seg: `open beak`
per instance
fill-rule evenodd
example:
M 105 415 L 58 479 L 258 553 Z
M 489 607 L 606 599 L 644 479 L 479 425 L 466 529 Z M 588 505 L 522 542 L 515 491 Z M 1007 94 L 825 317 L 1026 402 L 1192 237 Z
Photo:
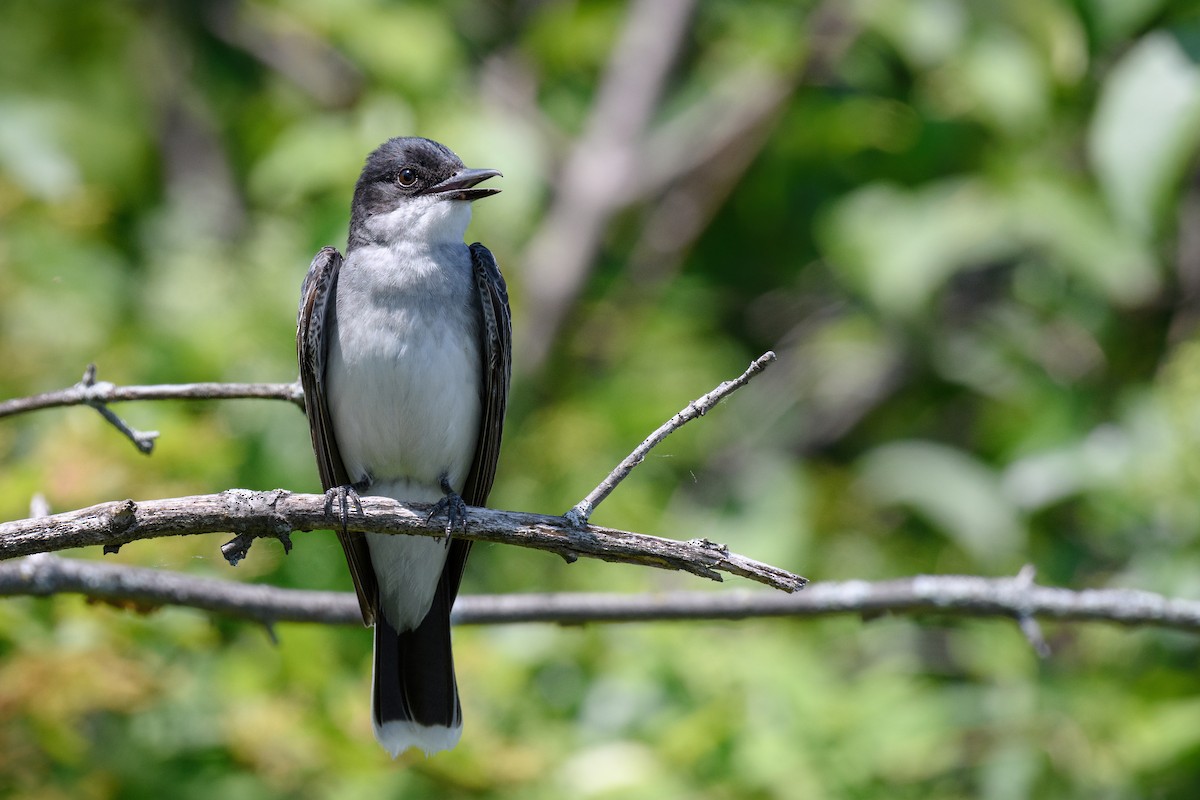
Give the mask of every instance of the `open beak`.
M 470 169 L 464 168 L 446 180 L 427 189 L 425 193 L 439 195 L 445 199 L 471 201 L 498 193 L 501 189 L 489 187 L 476 188 L 477 184 L 489 178 L 503 176 L 499 171 L 491 169 Z

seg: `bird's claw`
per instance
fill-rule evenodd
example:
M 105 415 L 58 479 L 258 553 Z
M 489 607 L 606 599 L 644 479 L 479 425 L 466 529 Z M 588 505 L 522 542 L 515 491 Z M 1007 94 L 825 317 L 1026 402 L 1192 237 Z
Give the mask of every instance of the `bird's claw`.
M 334 487 L 326 491 L 324 509 L 326 516 L 332 516 L 334 509 L 334 504 L 337 503 L 342 532 L 348 531 L 349 515 L 349 509 L 352 504 L 359 516 L 363 515 L 361 500 L 358 491 L 360 487 L 366 489 L 365 485 L 354 484 Z
M 446 494 L 433 507 L 426 519 L 427 526 L 438 514 L 445 514 L 446 518 L 445 532 L 448 537 L 456 527 L 466 531 L 467 513 L 467 506 L 461 497 L 452 487 L 447 476 L 443 475 L 440 479 L 441 490 Z
M 450 492 L 435 504 L 426 519 L 427 526 L 435 517 L 442 514 L 446 515 L 445 534 L 450 535 L 456 527 L 466 531 L 467 511 L 467 505 L 457 493 Z

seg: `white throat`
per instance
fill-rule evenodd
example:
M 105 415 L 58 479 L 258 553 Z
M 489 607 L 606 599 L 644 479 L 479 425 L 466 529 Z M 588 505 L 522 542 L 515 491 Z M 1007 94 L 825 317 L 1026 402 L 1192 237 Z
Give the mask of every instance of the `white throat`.
M 420 195 L 403 201 L 392 211 L 373 215 L 366 220 L 365 227 L 374 241 L 382 243 L 394 243 L 402 240 L 431 246 L 446 245 L 461 245 L 471 218 L 471 203 L 463 200 L 451 200 L 433 195 Z

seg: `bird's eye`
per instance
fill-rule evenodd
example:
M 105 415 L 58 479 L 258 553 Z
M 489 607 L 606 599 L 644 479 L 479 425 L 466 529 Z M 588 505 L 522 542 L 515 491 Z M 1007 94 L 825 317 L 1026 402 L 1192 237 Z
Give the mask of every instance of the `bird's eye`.
M 402 168 L 397 174 L 396 180 L 399 186 L 406 188 L 413 186 L 417 180 L 417 175 L 414 169 L 408 168 Z

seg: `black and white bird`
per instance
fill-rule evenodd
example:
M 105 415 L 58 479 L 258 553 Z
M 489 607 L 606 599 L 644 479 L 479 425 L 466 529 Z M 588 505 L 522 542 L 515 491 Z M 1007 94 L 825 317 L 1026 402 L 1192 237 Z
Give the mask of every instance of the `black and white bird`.
M 454 747 L 462 734 L 461 710 L 452 660 L 449 617 L 471 544 L 447 537 L 366 534 L 345 529 L 358 494 L 386 496 L 401 501 L 438 503 L 433 514 L 446 516 L 446 532 L 466 522 L 466 505 L 485 505 L 495 475 L 511 372 L 511 324 L 506 285 L 493 256 L 482 244 L 463 243 L 473 201 L 500 191 L 476 185 L 501 173 L 490 169 L 468 169 L 448 147 L 424 138 L 392 138 L 370 154 L 355 188 L 346 256 L 329 246 L 317 252 L 303 283 L 298 316 L 297 349 L 312 441 L 327 502 L 340 504 L 343 526 L 339 533 L 366 624 L 375 626 L 373 716 L 376 739 L 394 756 L 413 746 L 429 754 Z

